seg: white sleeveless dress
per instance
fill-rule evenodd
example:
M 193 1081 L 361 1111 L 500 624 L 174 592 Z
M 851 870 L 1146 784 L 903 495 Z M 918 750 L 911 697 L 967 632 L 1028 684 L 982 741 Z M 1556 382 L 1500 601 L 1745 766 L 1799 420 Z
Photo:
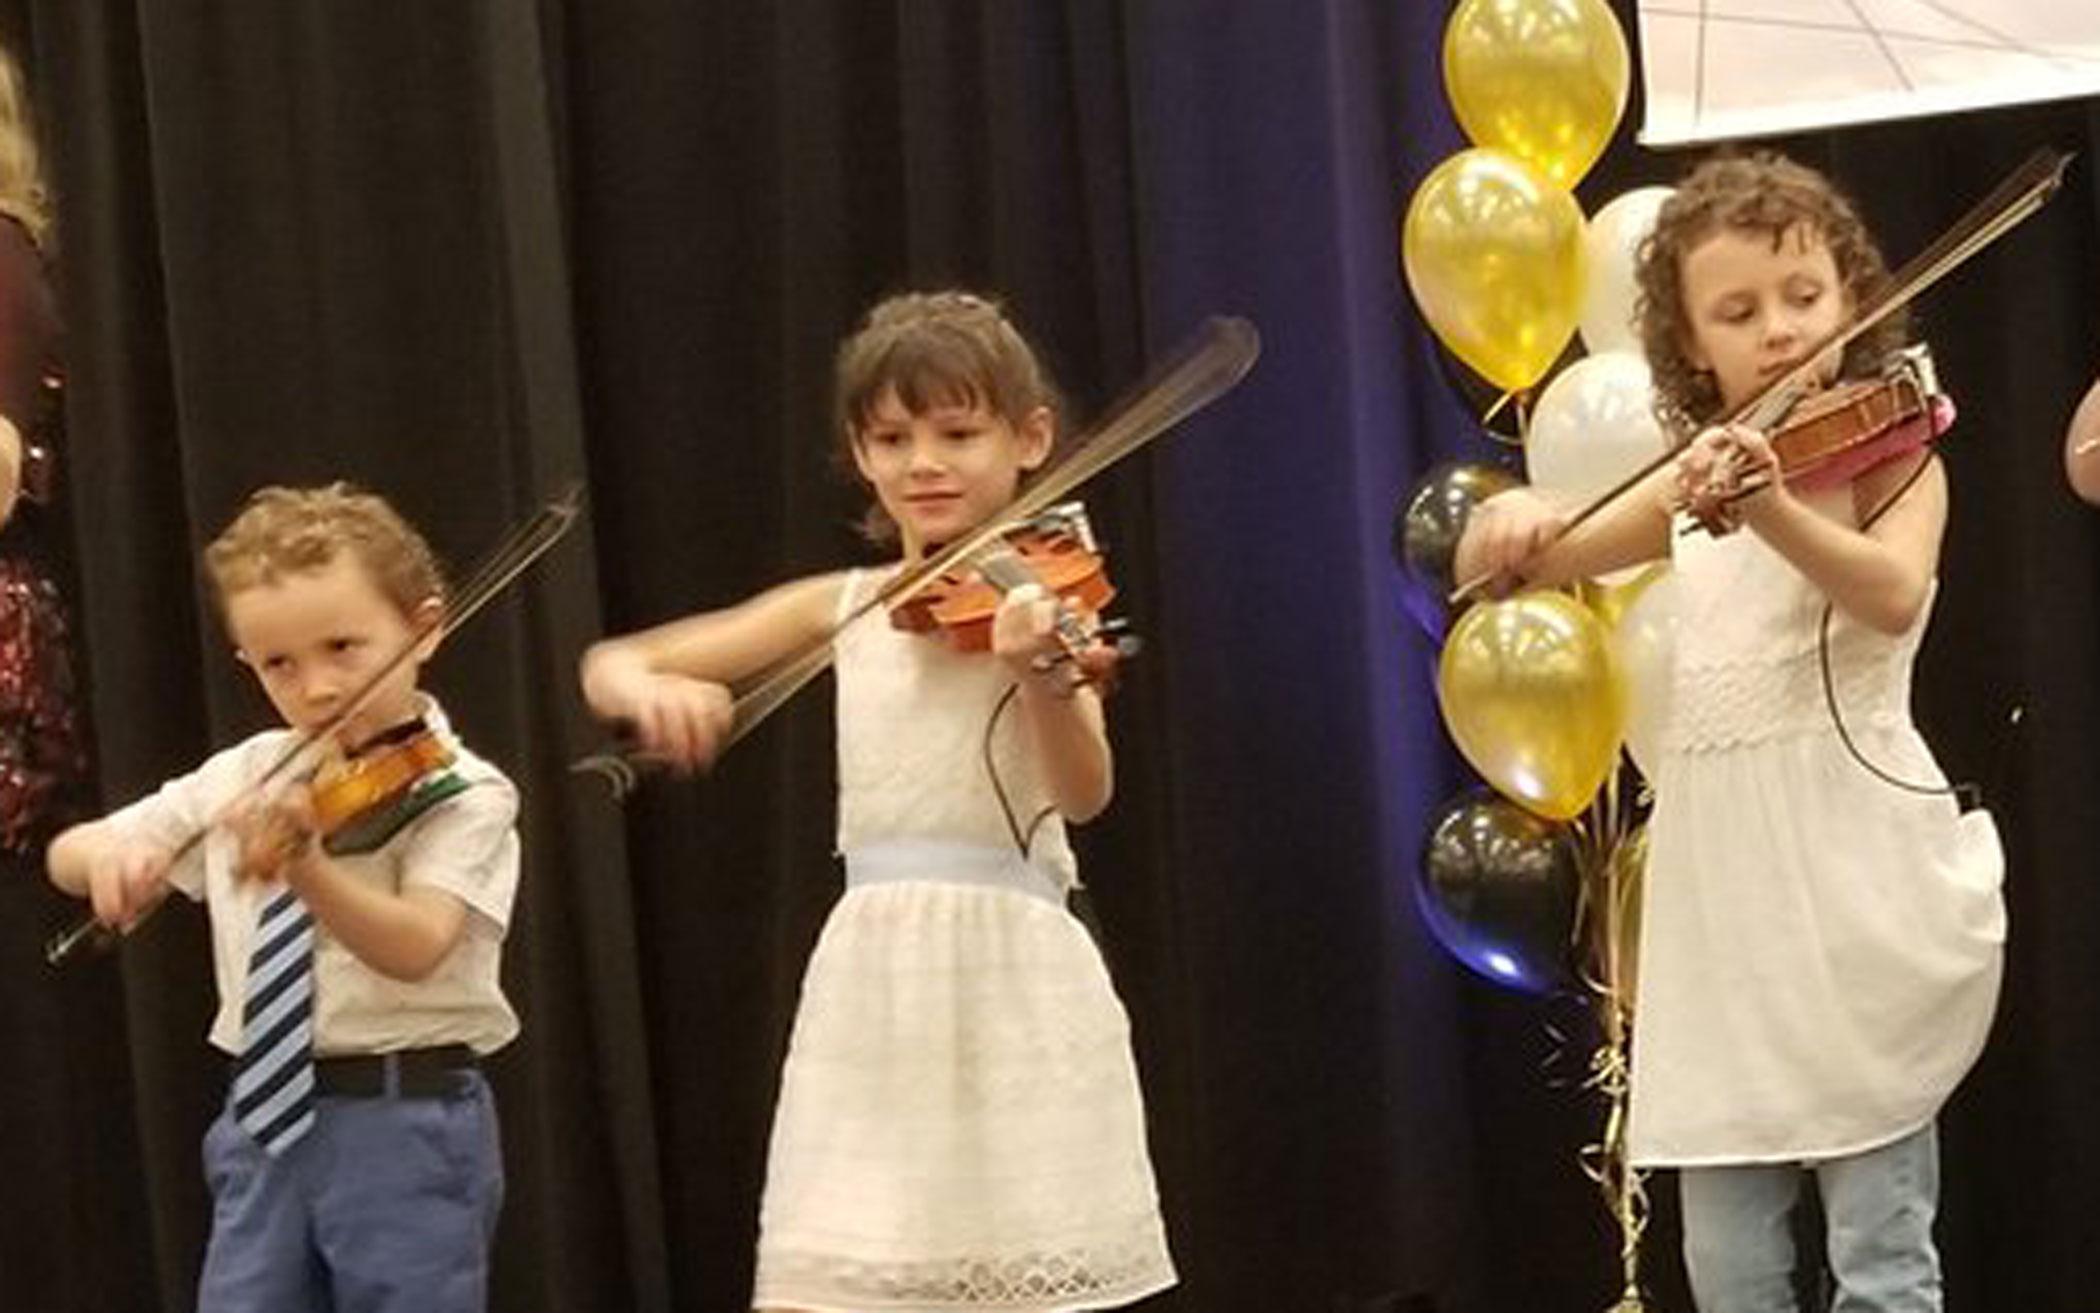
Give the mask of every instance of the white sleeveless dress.
M 1676 537 L 1676 654 L 1670 725 L 1655 785 L 1636 1006 L 1629 1142 L 1635 1164 L 1690 1166 L 1809 1161 L 1853 1154 L 1897 1140 L 1927 1124 L 1979 1054 L 1995 1011 L 2005 932 L 2002 847 L 1988 812 L 1962 813 L 1949 795 L 1906 792 L 1870 774 L 1843 746 L 1824 693 L 1817 638 L 1825 596 L 1752 531 Z M 1911 671 L 1930 607 L 1904 635 L 1890 637 L 1834 612 L 1829 641 L 1832 687 L 1843 723 L 1866 760 L 1903 780 L 1937 784 L 1944 779 L 1910 717 Z
M 839 848 L 847 862 L 847 887 L 813 952 L 783 1073 L 762 1208 L 754 1307 L 848 1313 L 882 1310 L 1084 1310 L 1122 1306 L 1174 1284 L 1150 1165 L 1128 1023 L 1095 945 L 1064 904 L 1077 870 L 1059 818 L 1042 823 L 1023 862 L 997 802 L 982 754 L 984 729 L 1010 679 L 992 657 L 954 653 L 941 639 L 897 632 L 878 609 L 838 637 Z M 1045 800 L 1026 751 L 1017 707 L 1000 715 L 995 740 L 998 776 L 1024 829 Z M 875 580 L 849 575 L 841 612 Z

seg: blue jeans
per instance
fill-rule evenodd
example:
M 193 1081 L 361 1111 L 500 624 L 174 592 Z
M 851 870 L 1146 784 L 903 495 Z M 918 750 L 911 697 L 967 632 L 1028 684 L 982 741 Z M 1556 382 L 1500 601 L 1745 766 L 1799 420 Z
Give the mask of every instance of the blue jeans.
M 198 1296 L 198 1313 L 484 1313 L 490 1248 L 504 1188 L 493 1095 L 479 1072 L 466 1072 L 457 1093 L 441 1097 L 320 1097 L 313 1129 L 280 1158 L 270 1159 L 225 1109 L 204 1137 L 204 1159 L 215 1215 Z
M 1931 1233 L 1939 1188 L 1936 1130 L 1930 1125 L 1908 1137 L 1860 1154 L 1812 1163 L 1683 1169 L 1680 1174 L 1686 1262 L 1700 1313 L 1796 1313 L 1792 1213 L 1805 1172 L 1815 1175 L 1826 1220 L 1826 1250 L 1837 1290 L 1831 1313 L 1940 1313 L 1942 1300 L 1939 1264 Z

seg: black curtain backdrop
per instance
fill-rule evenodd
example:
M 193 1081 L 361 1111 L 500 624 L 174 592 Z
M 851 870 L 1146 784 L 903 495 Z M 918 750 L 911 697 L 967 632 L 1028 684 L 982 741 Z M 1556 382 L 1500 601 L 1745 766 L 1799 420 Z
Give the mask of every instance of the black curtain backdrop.
M 702 782 L 651 787 L 622 811 L 564 769 L 594 738 L 573 696 L 573 659 L 592 636 L 735 599 L 789 575 L 868 558 L 848 527 L 860 501 L 825 460 L 829 351 L 867 301 L 889 289 L 957 282 L 999 291 L 1045 349 L 1083 419 L 1208 312 L 1246 313 L 1263 328 L 1265 357 L 1239 391 L 1088 491 L 1131 614 L 1152 642 L 1115 703 L 1119 799 L 1081 838 L 1094 914 L 1133 1020 L 1181 1287 L 1146 1306 L 1189 1313 L 1589 1313 L 1616 1295 L 1614 1234 L 1576 1158 L 1599 1124 L 1582 1076 L 1580 1009 L 1497 993 L 1448 962 L 1419 925 L 1409 892 L 1424 817 L 1466 782 L 1437 727 L 1428 642 L 1404 617 L 1385 539 L 1394 502 L 1435 459 L 1482 453 L 1395 271 L 1395 221 L 1416 181 L 1457 146 L 1437 63 L 1445 6 L 1317 0 L 1286 4 L 664 3 L 0 0 L 0 26 L 30 62 L 61 195 L 75 510 L 105 796 L 126 799 L 266 720 L 192 582 L 194 553 L 254 485 L 351 477 L 387 492 L 462 569 L 510 522 L 571 479 L 587 480 L 589 524 L 437 659 L 431 681 L 469 737 L 526 790 L 527 878 L 506 964 L 526 1035 L 495 1064 L 510 1175 L 494 1308 L 730 1312 L 744 1306 L 775 1076 L 805 956 L 833 897 L 830 694 L 817 687 Z M 1947 449 L 1956 507 L 1919 710 L 1953 772 L 1986 784 L 2011 849 L 2014 934 L 2005 1002 L 1991 1050 L 1946 1114 L 1944 1238 L 1952 1308 L 2084 1310 L 2100 1200 L 2094 871 L 2100 519 L 2066 492 L 2057 459 L 2065 419 L 2099 367 L 2100 116 L 2089 101 L 1845 131 L 1781 143 L 1851 186 L 1895 260 L 1912 253 L 2037 144 L 2079 150 L 2065 197 L 1926 301 L 1921 318 L 1965 415 Z M 5 988 L 78 989 L 82 972 L 122 975 L 125 1023 L 103 1039 L 131 1077 L 72 1096 L 75 1116 L 111 1128 L 117 1208 L 52 1219 L 51 1242 L 90 1256 L 58 1290 L 0 1280 L 2 1308 L 187 1311 L 208 1218 L 196 1147 L 223 1080 L 202 1039 L 211 993 L 201 916 L 173 908 L 118 957 L 56 976 L 10 966 Z M 1579 192 L 1587 208 L 1685 164 L 1631 145 L 1626 134 Z M 1660 1308 L 1685 1310 L 1665 1178 L 1648 1257 Z M 10 1054 L 5 1099 L 54 1098 L 28 1055 Z

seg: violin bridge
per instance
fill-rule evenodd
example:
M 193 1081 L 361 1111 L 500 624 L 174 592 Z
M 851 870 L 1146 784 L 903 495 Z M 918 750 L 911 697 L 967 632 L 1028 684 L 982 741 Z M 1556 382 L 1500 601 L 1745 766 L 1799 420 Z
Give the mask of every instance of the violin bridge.
M 1049 537 L 1068 537 L 1074 539 L 1088 554 L 1098 554 L 1099 550 L 1084 503 L 1074 500 L 1049 506 L 1021 527 Z
M 1931 399 L 1942 395 L 1930 347 L 1922 342 L 1905 345 L 1891 354 L 1883 374 L 1893 380 L 1906 380 L 1916 388 L 1920 401 L 1929 404 Z

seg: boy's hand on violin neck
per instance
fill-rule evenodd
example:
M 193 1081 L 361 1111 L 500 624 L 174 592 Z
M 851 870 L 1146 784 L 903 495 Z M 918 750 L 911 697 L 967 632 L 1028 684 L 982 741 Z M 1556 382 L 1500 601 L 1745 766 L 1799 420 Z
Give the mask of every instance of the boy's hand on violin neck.
M 289 871 L 316 850 L 320 834 L 309 788 L 301 784 L 290 786 L 274 799 L 240 805 L 229 815 L 227 823 L 240 848 L 235 870 L 241 878 L 267 880 Z

